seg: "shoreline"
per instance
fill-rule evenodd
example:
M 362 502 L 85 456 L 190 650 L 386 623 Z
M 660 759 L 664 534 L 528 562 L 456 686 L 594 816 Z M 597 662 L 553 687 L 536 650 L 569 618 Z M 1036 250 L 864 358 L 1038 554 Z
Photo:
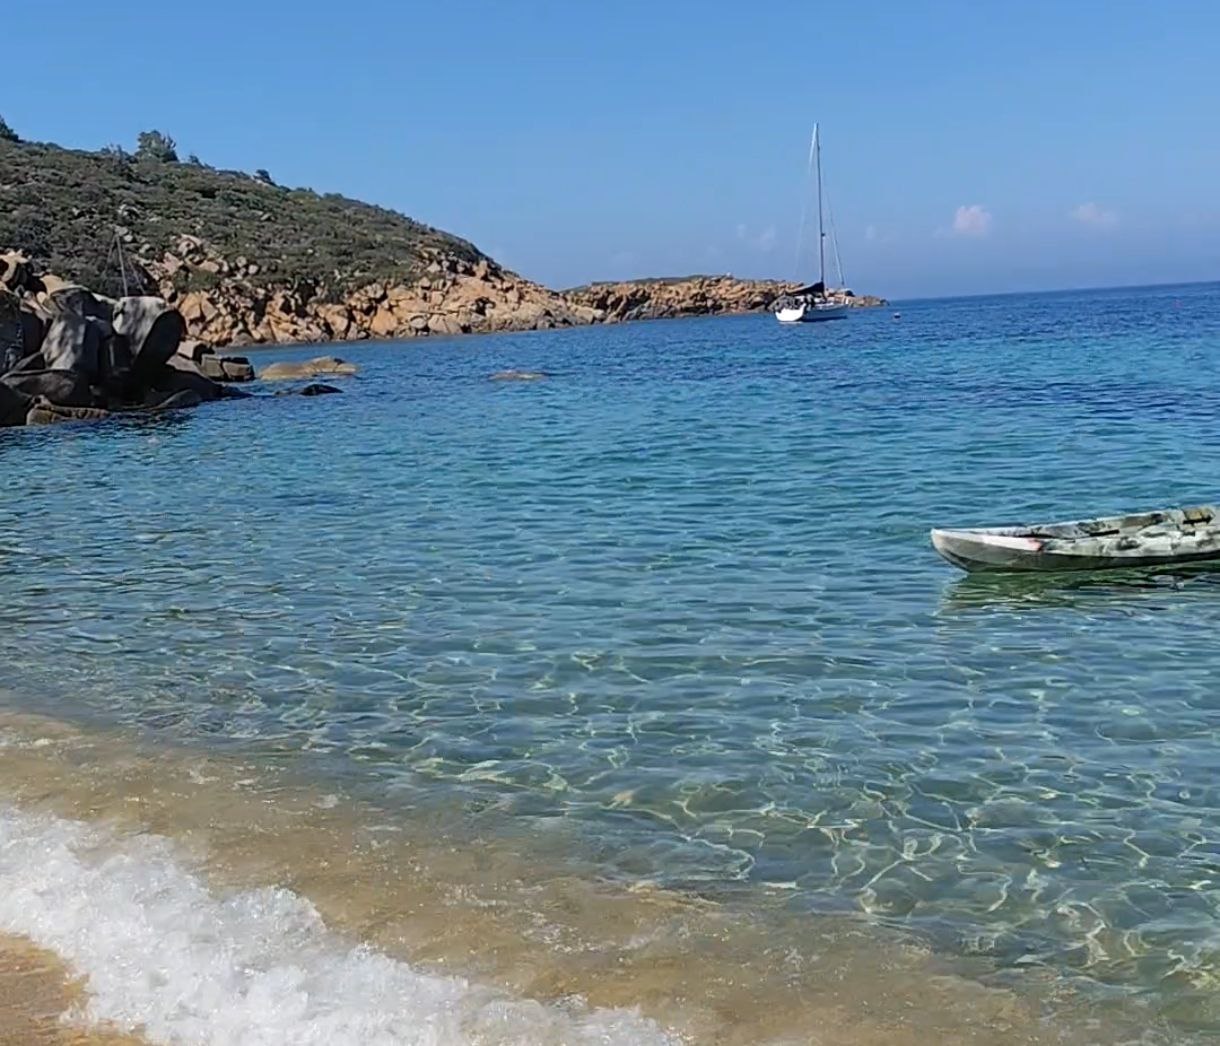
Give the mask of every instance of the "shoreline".
M 77 856 L 56 858 L 50 874 L 67 897 L 82 889 L 114 909 L 153 902 L 186 931 L 175 952 L 189 961 L 169 974 L 176 1007 L 191 1010 L 198 980 L 212 935 L 240 942 L 250 930 L 232 914 L 254 904 L 265 934 L 308 934 L 291 947 L 342 983 L 357 948 L 385 958 L 395 979 L 405 978 L 425 1000 L 439 991 L 476 1024 L 492 1012 L 507 1012 L 557 1043 L 583 1041 L 581 1029 L 600 1028 L 606 1042 L 701 1042 L 828 1041 L 863 1045 L 921 1043 L 935 1035 L 957 1043 L 1038 1044 L 1052 1013 L 1062 1043 L 1088 1043 L 1101 1010 L 1050 983 L 1017 991 L 975 971 L 970 977 L 916 943 L 856 920 L 786 912 L 782 891 L 765 904 L 717 901 L 642 884 L 613 884 L 575 863 L 563 833 L 543 841 L 501 835 L 489 820 L 448 807 L 393 812 L 343 798 L 285 768 L 133 738 L 121 730 L 85 728 L 43 716 L 0 712 L 0 766 L 7 786 L 0 800 L 0 829 L 10 856 L 0 871 L 10 894 L 25 878 L 11 856 L 23 846 Z M 141 966 L 143 954 L 124 951 L 133 929 L 85 899 L 41 916 L 43 941 L 77 941 L 71 917 L 86 918 L 105 934 L 107 951 L 70 955 L 72 974 L 86 977 L 91 1000 L 71 1026 L 90 1033 L 101 1015 L 130 1033 L 131 1005 L 166 1022 L 176 1020 L 155 995 L 114 996 L 107 964 Z M 338 994 L 327 1004 L 335 1021 L 355 1020 L 362 1005 L 391 1021 L 388 997 Z M 125 877 L 115 880 L 90 854 L 120 855 Z M 20 917 L 0 899 L 0 932 L 21 932 Z M 274 948 L 256 966 L 272 971 L 289 958 Z M 208 917 L 182 923 L 174 908 L 179 902 Z M 323 920 L 311 929 L 288 930 L 309 910 Z M 1113 1031 L 1132 1030 L 1135 1016 L 1116 1013 Z

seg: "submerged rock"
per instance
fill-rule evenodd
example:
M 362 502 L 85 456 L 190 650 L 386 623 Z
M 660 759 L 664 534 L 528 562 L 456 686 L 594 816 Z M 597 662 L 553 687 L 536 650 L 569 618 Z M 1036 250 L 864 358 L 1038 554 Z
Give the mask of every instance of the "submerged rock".
M 341 390 L 333 386 L 320 383 L 311 383 L 299 389 L 292 389 L 276 390 L 275 396 L 297 395 L 306 396 L 315 396 L 340 393 Z
M 184 389 L 173 393 L 161 401 L 149 407 L 150 411 L 159 412 L 197 407 L 204 402 L 202 395 L 196 389 Z
M 510 369 L 494 373 L 490 376 L 491 380 L 504 381 L 534 381 L 543 380 L 549 376 L 546 372 L 525 371 Z
M 358 367 L 335 357 L 321 357 L 300 363 L 290 362 L 280 362 L 271 364 L 261 371 L 262 380 L 296 380 L 323 375 L 336 376 L 351 376 L 358 373 Z
M 53 403 L 70 407 L 91 407 L 95 405 L 95 397 L 89 380 L 80 372 L 64 369 L 43 369 L 39 370 L 17 370 L 0 377 L 1 384 L 29 398 L 42 397 Z

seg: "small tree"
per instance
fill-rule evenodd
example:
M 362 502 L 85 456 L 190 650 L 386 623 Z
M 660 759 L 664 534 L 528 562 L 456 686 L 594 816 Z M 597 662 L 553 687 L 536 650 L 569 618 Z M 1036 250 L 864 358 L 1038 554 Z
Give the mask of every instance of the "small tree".
M 112 144 L 100 149 L 99 154 L 109 162 L 117 171 L 125 176 L 129 176 L 134 157 L 118 144 Z
M 191 166 L 202 167 L 203 163 L 197 155 L 192 153 L 193 154 L 188 155 L 186 163 Z
M 160 131 L 152 130 L 141 132 L 138 137 L 138 147 L 136 153 L 137 159 L 169 163 L 178 161 L 176 150 L 176 144 L 172 138 Z
M 275 185 L 274 181 L 266 169 L 258 169 L 255 173 L 254 177 L 258 181 L 268 185 Z
M 17 135 L 2 117 L 0 117 L 0 141 L 5 141 L 14 143 L 18 143 L 22 140 Z

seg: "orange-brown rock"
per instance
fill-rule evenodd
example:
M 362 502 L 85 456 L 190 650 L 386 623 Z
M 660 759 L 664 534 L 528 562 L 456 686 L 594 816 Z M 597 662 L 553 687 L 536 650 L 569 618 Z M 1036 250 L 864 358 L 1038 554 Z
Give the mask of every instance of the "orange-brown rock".
M 544 329 L 630 320 L 761 311 L 793 285 L 770 281 L 739 280 L 729 276 L 698 276 L 675 280 L 648 280 L 595 284 L 560 292 L 529 281 L 485 258 L 474 261 L 433 250 L 417 261 L 416 275 L 396 281 L 372 278 L 354 286 L 349 275 L 342 286 L 331 287 L 316 279 L 270 279 L 270 273 L 241 255 L 226 259 L 200 236 L 180 235 L 169 250 L 137 257 L 139 264 L 165 300 L 176 307 L 186 324 L 186 337 L 212 347 L 251 344 L 289 344 Z M 3 268 L 9 279 L 28 279 L 23 258 L 15 256 Z M 68 289 L 64 281 L 42 276 L 47 290 Z M 853 304 L 883 304 L 879 299 L 860 299 L 841 292 Z

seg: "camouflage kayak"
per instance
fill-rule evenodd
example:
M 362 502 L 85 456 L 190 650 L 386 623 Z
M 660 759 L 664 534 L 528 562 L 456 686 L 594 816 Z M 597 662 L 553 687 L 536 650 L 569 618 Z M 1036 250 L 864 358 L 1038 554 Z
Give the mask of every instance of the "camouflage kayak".
M 1139 514 L 1029 526 L 1011 526 L 965 529 L 933 529 L 930 537 L 937 552 L 954 565 L 968 571 L 1061 571 L 1108 569 L 1204 563 L 1211 560 L 1220 565 L 1220 506 L 1204 506 Z

